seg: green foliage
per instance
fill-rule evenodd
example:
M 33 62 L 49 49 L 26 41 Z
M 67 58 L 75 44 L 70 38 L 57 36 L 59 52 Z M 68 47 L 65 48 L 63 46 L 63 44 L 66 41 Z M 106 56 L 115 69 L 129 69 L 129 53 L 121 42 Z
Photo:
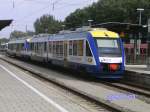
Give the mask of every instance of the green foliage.
M 6 42 L 10 41 L 6 38 L 1 38 L 0 40 L 0 44 L 4 43 L 8 43 Z
M 34 24 L 36 34 L 41 33 L 48 33 L 52 34 L 53 33 L 57 33 L 61 28 L 62 30 L 61 22 L 54 19 L 54 17 L 49 15 L 43 15 L 43 16 L 36 20 Z
M 90 6 L 83 9 L 78 9 L 74 12 L 69 15 L 65 20 L 66 25 L 68 28 L 81 26 L 83 25 L 87 25 L 88 23 L 88 19 L 93 19 L 95 24 L 106 22 L 125 22 L 134 23 L 138 24 L 139 18 L 139 12 L 135 9 L 139 8 L 143 8 L 145 9 L 143 13 L 142 14 L 142 24 L 146 24 L 147 22 L 147 20 L 150 16 L 150 0 L 99 0 L 98 2 L 93 4 Z
M 10 39 L 16 38 L 20 38 L 28 36 L 33 36 L 34 34 L 34 32 L 30 31 L 25 32 L 19 31 L 13 31 L 10 35 Z

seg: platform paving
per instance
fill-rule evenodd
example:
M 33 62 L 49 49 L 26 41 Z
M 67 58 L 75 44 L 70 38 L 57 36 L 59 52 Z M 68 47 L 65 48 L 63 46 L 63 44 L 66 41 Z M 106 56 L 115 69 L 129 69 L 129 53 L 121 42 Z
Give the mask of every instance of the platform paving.
M 68 75 L 63 75 L 55 71 L 44 68 L 34 65 L 29 64 L 24 62 L 19 61 L 10 59 L 13 63 L 15 63 L 20 66 L 22 66 L 28 69 L 29 70 L 33 71 L 40 74 L 45 77 L 49 79 L 57 81 L 62 84 L 81 92 L 84 94 L 88 95 L 100 101 L 106 102 L 106 103 L 118 108 L 122 109 L 122 111 L 127 112 L 150 112 L 150 104 L 138 98 L 138 96 L 134 95 L 135 94 L 119 92 L 113 89 L 109 89 L 105 87 L 94 84 L 92 84 L 87 81 L 80 80 L 73 77 L 67 76 Z
M 70 95 L 58 90 L 56 87 L 51 86 L 43 81 L 40 80 L 34 77 L 33 77 L 27 73 L 22 71 L 19 69 L 5 62 L 0 60 L 0 112 L 90 112 L 99 112 L 93 109 L 95 108 L 94 106 L 92 110 L 90 105 L 85 106 L 86 102 L 82 105 L 82 101 L 81 103 L 79 98 L 79 101 L 74 95 L 73 97 Z M 105 110 L 101 109 L 101 111 L 99 111 L 100 112 L 106 112 Z
M 126 69 L 124 77 L 124 81 L 129 83 L 129 84 L 131 83 L 132 85 L 134 81 L 134 85 L 147 89 L 149 89 L 150 91 L 150 68 L 147 67 L 147 65 L 126 65 Z
M 147 68 L 147 65 L 126 65 L 126 67 L 125 67 L 127 71 L 131 71 L 144 74 L 145 73 L 146 74 L 150 74 L 150 68 Z

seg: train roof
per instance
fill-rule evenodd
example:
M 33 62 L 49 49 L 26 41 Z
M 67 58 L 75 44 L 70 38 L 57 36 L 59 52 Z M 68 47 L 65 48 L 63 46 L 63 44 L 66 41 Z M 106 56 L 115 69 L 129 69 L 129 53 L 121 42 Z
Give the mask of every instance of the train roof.
M 94 38 L 119 38 L 119 35 L 117 33 L 110 31 L 109 31 L 105 29 L 94 29 L 96 30 L 92 29 L 94 30 L 89 31 Z
M 62 34 L 55 34 L 53 39 L 51 36 L 50 40 L 69 39 L 82 38 L 86 38 L 88 33 L 89 33 L 93 36 L 91 37 L 98 38 L 119 38 L 119 37 L 118 33 L 117 33 L 110 31 L 106 30 L 108 29 L 102 28 L 91 28 L 87 29 L 83 30 L 85 29 L 78 29 L 77 31 L 64 33 L 65 34 L 60 33 Z
M 41 34 L 37 35 L 33 36 L 33 38 L 29 41 L 32 42 L 46 42 L 51 35 L 52 34 Z
M 49 41 L 52 40 L 59 40 L 57 41 L 61 40 L 60 41 L 62 40 L 73 39 L 80 39 L 78 38 L 82 39 L 80 38 L 86 38 L 87 36 L 87 32 L 73 32 L 69 33 L 61 34 L 56 34 L 52 36 L 49 37 Z
M 17 43 L 24 43 L 25 41 L 29 41 L 33 38 L 29 36 L 26 37 L 24 37 L 16 39 L 12 39 L 8 42 L 9 44 L 12 43 L 10 44 Z
M 98 38 L 119 38 L 119 35 L 117 33 L 110 31 L 106 30 L 108 29 L 102 28 L 90 28 L 85 30 L 83 29 L 79 29 L 76 31 L 67 32 L 69 31 L 65 32 L 56 34 L 43 34 L 35 35 L 32 37 L 27 37 L 11 40 L 10 39 L 9 43 L 24 43 L 25 41 L 32 42 L 45 42 L 49 40 L 49 41 L 52 40 L 58 40 L 58 41 L 70 39 L 77 39 L 81 38 L 79 39 L 87 38 L 87 34 L 91 33 L 90 34 L 93 36 L 91 37 Z
M 15 40 L 11 40 L 8 42 L 9 44 L 18 43 L 24 43 L 26 39 L 17 39 Z

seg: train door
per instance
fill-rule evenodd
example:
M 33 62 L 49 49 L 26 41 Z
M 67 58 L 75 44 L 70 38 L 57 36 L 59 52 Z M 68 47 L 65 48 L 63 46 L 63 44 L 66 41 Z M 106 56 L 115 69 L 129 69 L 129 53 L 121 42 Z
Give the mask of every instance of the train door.
M 64 66 L 67 66 L 67 60 L 68 52 L 68 48 L 67 41 L 64 41 Z

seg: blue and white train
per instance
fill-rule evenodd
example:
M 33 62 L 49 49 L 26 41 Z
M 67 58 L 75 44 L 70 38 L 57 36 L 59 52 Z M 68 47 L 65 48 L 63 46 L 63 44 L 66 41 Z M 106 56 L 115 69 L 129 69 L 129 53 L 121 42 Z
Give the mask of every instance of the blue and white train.
M 10 55 L 12 55 L 24 58 L 28 58 L 32 60 L 50 63 L 52 64 L 61 66 L 80 71 L 88 72 L 90 74 L 95 77 L 102 78 L 122 78 L 125 69 L 124 62 L 124 50 L 122 41 L 118 34 L 114 32 L 109 31 L 105 29 L 93 28 L 89 29 L 91 30 L 83 31 L 77 31 L 65 33 L 53 34 L 46 35 L 46 34 L 37 35 L 32 37 L 24 38 L 22 39 L 10 40 L 8 44 L 8 48 L 7 53 Z

